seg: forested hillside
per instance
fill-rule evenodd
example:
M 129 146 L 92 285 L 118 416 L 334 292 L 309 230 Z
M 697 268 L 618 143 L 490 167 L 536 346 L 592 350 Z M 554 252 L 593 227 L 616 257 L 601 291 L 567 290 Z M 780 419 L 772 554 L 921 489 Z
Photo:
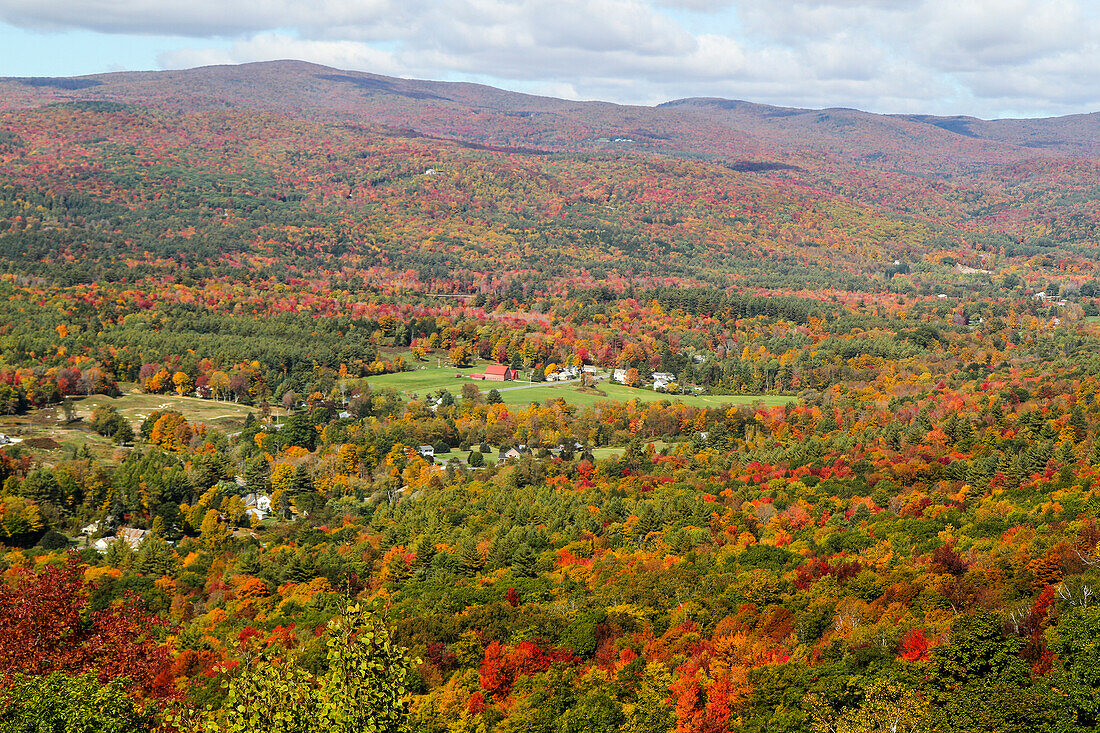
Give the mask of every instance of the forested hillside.
M 1100 614 L 1100 281 L 1097 276 L 1100 175 L 1090 119 L 990 122 L 795 110 L 700 99 L 643 109 L 525 97 L 488 88 L 395 80 L 294 63 L 68 79 L 4 80 L 0 139 L 0 727 L 85 721 L 100 730 L 520 732 L 717 733 L 721 731 L 1091 731 L 1098 725 Z

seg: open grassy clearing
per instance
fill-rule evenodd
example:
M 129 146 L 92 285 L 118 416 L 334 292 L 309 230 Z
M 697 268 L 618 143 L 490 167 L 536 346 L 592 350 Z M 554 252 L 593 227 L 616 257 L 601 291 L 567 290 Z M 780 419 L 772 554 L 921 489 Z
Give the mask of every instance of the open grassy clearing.
M 469 383 L 476 385 L 484 392 L 510 384 L 520 384 L 518 383 L 483 382 L 476 380 L 470 380 L 469 375 L 483 372 L 483 366 L 460 369 L 453 367 L 439 368 L 432 366 L 404 372 L 380 375 L 367 378 L 367 382 L 373 390 L 393 388 L 403 393 L 407 397 L 414 393 L 421 398 L 439 389 L 446 389 L 456 396 L 460 393 L 463 385 Z
M 626 451 L 626 446 L 613 446 L 611 447 L 605 447 L 595 448 L 591 451 L 593 456 L 597 460 L 604 459 L 610 457 L 619 457 Z M 661 440 L 643 441 L 643 447 L 649 443 L 653 443 L 655 450 L 659 453 L 662 449 L 671 448 L 674 444 Z
M 758 401 L 769 407 L 783 405 L 797 400 L 793 397 L 772 395 L 670 395 L 643 389 L 638 389 L 616 384 L 602 383 L 599 388 L 608 394 L 608 397 L 621 401 L 628 401 L 633 398 L 648 402 L 653 401 L 668 400 L 701 407 L 715 407 L 723 405 L 744 404 L 751 404 Z
M 7 450 L 25 451 L 48 460 L 57 460 L 85 446 L 96 458 L 115 460 L 118 449 L 108 437 L 98 435 L 90 427 L 92 412 L 97 407 L 107 405 L 114 406 L 132 425 L 136 433 L 147 416 L 157 410 L 174 410 L 182 413 L 189 422 L 206 424 L 221 431 L 230 433 L 240 429 L 247 415 L 258 412 L 257 408 L 236 404 L 172 395 L 155 395 L 132 392 L 134 385 L 120 385 L 125 394 L 117 398 L 97 395 L 74 399 L 74 422 L 65 423 L 63 409 L 57 405 L 21 414 L 0 417 L 0 432 L 22 440 Z
M 28 454 L 47 462 L 63 459 L 84 447 L 95 457 L 106 460 L 113 460 L 118 449 L 109 438 L 97 434 L 83 421 L 64 424 L 61 407 L 49 407 L 19 415 L 8 415 L 0 417 L 0 431 L 18 441 L 10 445 L 2 446 L 9 455 Z
M 435 458 L 437 464 L 445 464 L 452 459 L 456 459 L 465 466 L 471 451 L 462 451 L 455 448 L 449 453 L 436 455 Z M 497 448 L 492 448 L 490 451 L 484 454 L 485 464 L 486 467 L 495 465 L 499 460 L 501 451 Z M 478 446 L 474 445 L 472 449 L 476 452 Z
M 572 404 L 586 406 L 609 401 L 625 402 L 635 399 L 645 402 L 650 402 L 666 400 L 701 407 L 715 407 L 738 404 L 751 404 L 758 401 L 769 407 L 783 405 L 796 400 L 792 397 L 765 395 L 672 395 L 602 382 L 597 387 L 604 395 L 589 391 L 581 391 L 577 384 L 541 385 L 525 389 L 502 391 L 501 395 L 505 403 L 511 405 L 524 405 L 534 402 L 542 403 L 547 400 L 561 398 Z
M 259 413 L 257 408 L 237 403 L 208 400 L 187 396 L 137 393 L 124 389 L 124 394 L 117 398 L 100 395 L 93 395 L 76 401 L 76 415 L 90 421 L 92 411 L 98 406 L 113 406 L 138 429 L 146 417 L 155 411 L 175 410 L 181 413 L 190 423 L 203 423 L 223 431 L 239 430 L 249 413 Z
M 572 404 L 584 407 L 606 401 L 625 402 L 635 398 L 647 402 L 666 400 L 702 407 L 714 407 L 737 404 L 751 404 L 758 401 L 769 407 L 783 405 L 796 400 L 792 397 L 769 395 L 670 395 L 601 381 L 597 387 L 604 395 L 580 390 L 577 383 L 533 383 L 521 381 L 499 382 L 484 382 L 470 379 L 469 375 L 481 372 L 485 365 L 465 369 L 426 367 L 407 372 L 374 376 L 367 380 L 372 389 L 394 388 L 408 397 L 414 394 L 421 398 L 440 389 L 446 389 L 457 396 L 465 383 L 475 384 L 484 394 L 496 388 L 507 405 L 526 405 L 532 402 L 541 404 L 547 400 L 561 398 Z
M 176 410 L 193 423 L 202 423 L 227 433 L 232 433 L 240 429 L 249 413 L 259 413 L 257 408 L 235 403 L 206 400 L 188 396 L 144 394 L 136 390 L 135 385 L 122 384 L 123 395 L 117 398 L 100 395 L 74 399 L 76 422 L 63 423 L 61 406 L 53 406 L 21 415 L 0 417 L 0 432 L 29 441 L 19 449 L 55 459 L 86 446 L 96 456 L 110 460 L 116 456 L 117 448 L 110 440 L 93 432 L 89 426 L 92 412 L 97 406 L 112 405 L 138 430 L 146 417 L 155 411 Z M 523 406 L 560 398 L 579 406 L 589 406 L 608 401 L 625 402 L 635 398 L 645 402 L 665 400 L 706 407 L 761 402 L 768 406 L 781 405 L 794 400 L 787 397 L 747 395 L 675 396 L 603 382 L 597 387 L 602 394 L 592 391 L 581 391 L 576 383 L 482 382 L 469 379 L 469 375 L 480 371 L 479 367 L 464 369 L 427 367 L 403 373 L 382 375 L 370 379 L 369 384 L 375 389 L 393 387 L 407 398 L 414 394 L 422 398 L 443 387 L 457 396 L 465 383 L 474 384 L 484 392 L 498 388 L 505 403 L 511 406 Z M 486 455 L 487 462 L 497 460 L 498 452 Z M 277 414 L 285 412 L 280 408 L 272 411 Z M 459 457 L 456 452 L 445 457 Z M 599 449 L 617 451 L 622 449 Z

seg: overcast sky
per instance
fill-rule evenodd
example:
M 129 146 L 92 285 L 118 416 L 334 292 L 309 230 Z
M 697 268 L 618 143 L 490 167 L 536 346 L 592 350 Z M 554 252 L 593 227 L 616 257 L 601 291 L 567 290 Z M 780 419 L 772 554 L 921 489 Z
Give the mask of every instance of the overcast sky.
M 879 112 L 920 112 L 988 117 L 1048 115 L 1100 111 L 1100 0 L 0 0 L 0 76 L 77 75 L 115 70 L 162 69 L 292 58 L 348 69 L 419 78 L 478 81 L 505 88 L 571 98 L 650 104 L 690 96 L 715 96 L 794 106 L 849 106 Z

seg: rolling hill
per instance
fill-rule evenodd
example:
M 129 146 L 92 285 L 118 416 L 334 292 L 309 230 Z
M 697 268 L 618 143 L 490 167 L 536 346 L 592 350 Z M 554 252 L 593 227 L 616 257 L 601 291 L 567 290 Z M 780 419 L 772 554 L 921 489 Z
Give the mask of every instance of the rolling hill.
M 1100 153 L 1100 113 L 1045 119 L 987 121 L 968 117 L 875 114 L 849 109 L 796 109 L 720 99 L 681 99 L 653 107 L 570 101 L 511 92 L 476 84 L 412 80 L 341 70 L 294 60 L 172 71 L 112 73 L 70 78 L 9 78 L 0 80 L 0 103 L 8 109 L 79 100 L 149 104 L 181 110 L 249 109 L 319 120 L 342 119 L 411 129 L 421 134 L 456 139 L 471 143 L 555 151 L 653 151 L 728 160 L 776 159 L 787 163 L 801 155 L 828 155 L 849 163 L 919 173 L 945 173 L 1061 156 L 1086 157 Z

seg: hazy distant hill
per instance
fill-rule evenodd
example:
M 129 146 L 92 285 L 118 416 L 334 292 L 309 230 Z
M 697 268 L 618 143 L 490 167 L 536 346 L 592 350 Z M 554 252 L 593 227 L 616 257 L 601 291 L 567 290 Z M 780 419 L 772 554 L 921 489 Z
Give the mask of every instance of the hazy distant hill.
M 730 127 L 782 145 L 816 148 L 856 159 L 872 159 L 904 153 L 930 162 L 975 161 L 1043 156 L 1053 153 L 1074 156 L 1100 156 L 1100 113 L 1041 119 L 1010 119 L 989 121 L 965 116 L 940 117 L 928 115 L 880 115 L 847 108 L 809 109 L 778 107 L 731 100 L 694 98 L 669 102 L 659 106 L 661 110 L 675 109 L 705 115 Z
M 112 73 L 71 78 L 11 78 L 0 80 L 0 106 L 11 109 L 67 101 L 94 100 L 159 105 L 177 109 L 248 108 L 316 119 L 339 119 L 386 125 L 478 144 L 551 151 L 604 150 L 657 151 L 738 161 L 793 163 L 801 156 L 825 154 L 864 165 L 921 172 L 947 172 L 1054 156 L 1100 156 L 1100 113 L 1047 119 L 986 121 L 968 117 L 881 115 L 848 109 L 806 110 L 719 99 L 683 99 L 652 107 L 569 101 L 506 91 L 483 85 L 401 79 L 292 61 L 280 61 L 231 66 L 214 66 L 180 71 Z

